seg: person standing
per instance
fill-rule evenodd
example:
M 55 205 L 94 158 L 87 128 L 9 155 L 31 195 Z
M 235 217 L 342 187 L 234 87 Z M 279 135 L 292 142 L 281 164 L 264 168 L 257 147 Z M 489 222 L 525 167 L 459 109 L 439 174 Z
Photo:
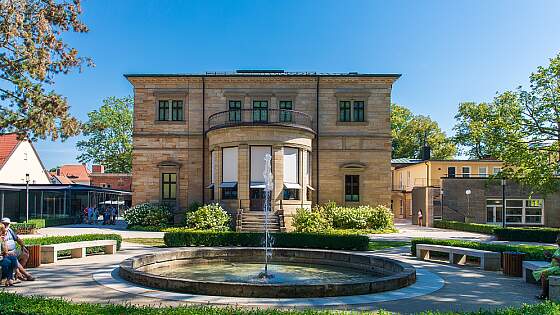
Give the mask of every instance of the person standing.
M 87 208 L 87 214 L 88 212 L 87 216 L 88 218 L 87 221 L 88 219 L 87 223 L 89 224 L 92 224 L 93 213 L 93 209 L 91 206 Z
M 418 218 L 418 226 L 422 226 L 423 224 L 423 216 L 422 211 L 420 208 L 417 214 Z

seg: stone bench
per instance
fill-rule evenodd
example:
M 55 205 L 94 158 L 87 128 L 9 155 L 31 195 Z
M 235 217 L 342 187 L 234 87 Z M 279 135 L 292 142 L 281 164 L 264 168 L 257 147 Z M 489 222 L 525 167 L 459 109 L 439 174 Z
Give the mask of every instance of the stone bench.
M 542 261 L 523 261 L 522 267 L 523 271 L 523 279 L 528 283 L 539 283 L 540 285 L 540 279 L 534 279 L 532 272 L 543 267 L 547 267 L 550 266 L 550 262 Z
M 105 254 L 113 254 L 116 252 L 117 242 L 116 240 L 96 240 L 92 241 L 87 241 L 64 243 L 45 245 L 41 245 L 41 263 L 53 263 L 57 262 L 57 252 L 65 250 L 71 250 L 71 258 L 81 258 L 86 256 L 86 249 L 93 247 L 104 247 Z
M 501 270 L 501 253 L 467 248 L 449 246 L 424 244 L 416 244 L 416 256 L 423 260 L 430 259 L 430 251 L 436 252 L 447 253 L 449 257 L 449 264 L 465 265 L 468 257 L 478 257 L 480 260 L 480 268 L 484 270 L 493 271 Z

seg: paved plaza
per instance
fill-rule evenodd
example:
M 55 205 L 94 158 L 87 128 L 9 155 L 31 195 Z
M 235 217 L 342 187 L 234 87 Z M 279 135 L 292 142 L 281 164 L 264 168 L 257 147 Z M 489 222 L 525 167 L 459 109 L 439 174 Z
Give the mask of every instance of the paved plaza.
M 366 310 L 383 309 L 404 313 L 417 312 L 425 310 L 477 310 L 481 308 L 493 308 L 537 302 L 534 297 L 540 291 L 536 285 L 527 284 L 520 278 L 507 277 L 498 272 L 483 271 L 473 267 L 460 268 L 442 263 L 421 261 L 410 255 L 408 246 L 373 252 L 380 255 L 409 263 L 418 268 L 419 280 L 419 287 L 412 287 L 401 293 L 377 293 L 370 296 L 331 298 L 321 301 L 284 301 L 277 299 L 267 301 L 256 299 L 246 305 L 262 307 L 308 307 L 311 303 L 315 307 L 323 307 L 341 309 L 361 309 Z M 25 282 L 7 290 L 27 295 L 37 295 L 53 297 L 63 297 L 69 300 L 105 303 L 129 303 L 141 305 L 162 305 L 173 306 L 196 303 L 240 305 L 244 303 L 243 299 L 229 298 L 193 298 L 186 295 L 145 289 L 126 282 L 118 277 L 114 269 L 121 261 L 132 256 L 170 249 L 152 247 L 124 242 L 121 251 L 114 255 L 97 255 L 74 259 L 66 259 L 31 270 L 38 279 L 34 282 Z M 401 233 L 384 235 L 373 237 L 390 240 L 404 240 L 414 237 L 423 236 L 491 241 L 489 236 L 471 233 L 414 227 L 400 221 L 397 225 Z M 95 227 L 78 225 L 71 227 L 62 227 L 41 229 L 41 235 L 64 235 L 84 233 L 111 233 L 116 231 L 125 238 L 156 237 L 162 233 L 126 231 L 122 226 L 107 228 L 101 226 Z

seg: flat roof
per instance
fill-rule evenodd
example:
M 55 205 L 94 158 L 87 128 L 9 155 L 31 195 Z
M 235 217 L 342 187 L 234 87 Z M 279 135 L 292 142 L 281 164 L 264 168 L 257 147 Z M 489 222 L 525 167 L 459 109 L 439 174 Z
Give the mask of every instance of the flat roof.
M 94 186 L 85 185 L 79 184 L 29 184 L 29 190 L 62 190 L 85 191 L 92 191 L 108 193 L 112 193 L 126 195 L 131 195 L 131 192 L 127 191 L 113 189 Z M 26 189 L 26 184 L 20 184 L 0 183 L 0 190 L 22 191 Z
M 363 73 L 353 72 L 339 73 L 331 72 L 333 73 L 325 72 L 290 72 L 282 70 L 238 70 L 234 72 L 216 72 L 194 73 L 146 73 L 124 74 L 124 78 L 143 77 L 274 77 L 278 76 L 295 77 L 372 77 L 383 77 L 400 78 L 402 74 L 390 73 Z

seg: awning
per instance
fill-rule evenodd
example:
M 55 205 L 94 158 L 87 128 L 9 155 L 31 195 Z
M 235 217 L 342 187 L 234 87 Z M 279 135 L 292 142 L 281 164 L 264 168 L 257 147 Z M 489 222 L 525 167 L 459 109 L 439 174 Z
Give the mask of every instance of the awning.
M 307 188 L 311 190 L 311 191 L 315 191 L 315 190 L 312 186 L 308 185 L 307 184 Z
M 301 189 L 301 185 L 297 183 L 284 183 L 284 188 L 287 189 Z
M 223 182 L 220 184 L 220 188 L 233 188 L 237 187 L 238 182 Z
M 214 188 L 214 184 L 213 183 L 209 185 L 205 188 L 209 189 L 213 189 Z
M 257 189 L 262 189 L 266 188 L 266 187 L 265 183 L 261 182 L 251 182 L 250 184 L 250 188 Z

